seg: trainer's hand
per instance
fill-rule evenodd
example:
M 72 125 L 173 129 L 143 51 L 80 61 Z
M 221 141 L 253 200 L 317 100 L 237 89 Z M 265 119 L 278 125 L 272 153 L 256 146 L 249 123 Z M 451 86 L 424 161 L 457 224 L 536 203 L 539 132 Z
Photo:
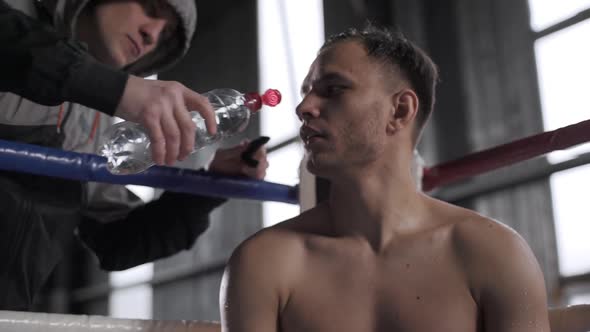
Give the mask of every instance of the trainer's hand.
M 150 80 L 130 75 L 121 100 L 114 115 L 129 121 L 141 124 L 146 130 L 151 142 L 151 148 L 152 158 L 155 163 L 160 165 L 165 164 L 171 165 L 177 160 L 182 160 L 193 151 L 196 126 L 191 120 L 189 111 L 197 111 L 204 119 L 209 133 L 215 134 L 217 129 L 215 119 L 214 111 L 207 98 L 189 89 L 180 83 L 171 81 Z
M 269 165 L 267 158 L 266 149 L 263 145 L 252 155 L 252 159 L 259 161 L 256 167 L 249 166 L 242 158 L 241 155 L 247 148 L 250 140 L 244 140 L 239 145 L 226 149 L 218 149 L 209 165 L 209 171 L 227 175 L 242 175 L 261 180 L 266 176 L 266 170 Z

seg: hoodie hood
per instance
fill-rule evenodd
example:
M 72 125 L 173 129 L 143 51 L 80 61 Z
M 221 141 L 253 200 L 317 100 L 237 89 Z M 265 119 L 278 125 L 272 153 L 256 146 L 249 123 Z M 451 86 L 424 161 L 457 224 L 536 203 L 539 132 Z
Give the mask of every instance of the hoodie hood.
M 188 50 L 195 30 L 197 14 L 195 0 L 165 0 L 174 10 L 179 20 L 179 26 L 175 35 L 172 39 L 160 44 L 155 50 L 123 69 L 128 73 L 144 77 L 157 73 L 169 68 L 183 57 Z M 42 5 L 52 13 L 54 26 L 61 32 L 69 36 L 73 36 L 77 21 L 83 9 L 87 6 L 89 2 L 97 0 L 35 0 L 42 2 Z

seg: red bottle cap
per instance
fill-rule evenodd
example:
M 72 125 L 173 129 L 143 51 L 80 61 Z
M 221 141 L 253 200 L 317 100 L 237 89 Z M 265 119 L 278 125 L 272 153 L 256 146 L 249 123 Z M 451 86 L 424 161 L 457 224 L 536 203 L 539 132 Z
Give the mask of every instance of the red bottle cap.
M 252 111 L 250 112 L 255 112 L 259 111 L 263 104 L 272 107 L 276 106 L 280 103 L 282 98 L 281 94 L 278 90 L 274 89 L 269 89 L 261 96 L 255 92 L 250 92 L 245 94 L 246 103 L 247 107 Z
M 268 106 L 273 107 L 277 105 L 281 102 L 282 97 L 280 92 L 278 90 L 274 89 L 269 89 L 263 94 L 262 99 L 263 104 Z

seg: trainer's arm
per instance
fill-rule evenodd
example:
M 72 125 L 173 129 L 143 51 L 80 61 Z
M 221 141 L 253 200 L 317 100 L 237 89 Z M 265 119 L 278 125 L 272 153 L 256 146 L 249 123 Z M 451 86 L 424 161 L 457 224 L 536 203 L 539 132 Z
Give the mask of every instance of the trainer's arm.
M 585 304 L 581 305 L 575 305 L 567 307 L 557 308 L 553 308 L 549 310 L 549 316 L 551 327 L 551 332 L 583 332 L 590 331 L 590 304 Z
M 59 33 L 51 26 L 28 16 L 18 10 L 12 8 L 0 0 L 0 57 L 1 61 L 0 92 L 11 92 L 43 105 L 57 105 L 65 101 L 76 102 L 98 110 L 109 115 L 113 115 L 122 96 L 128 79 L 128 74 L 110 68 L 94 60 L 87 52 L 85 46 Z
M 133 210 L 126 216 L 108 223 L 103 223 L 90 216 L 85 217 L 79 226 L 79 236 L 97 255 L 102 269 L 110 271 L 124 270 L 141 264 L 163 258 L 191 248 L 199 236 L 206 231 L 209 225 L 209 214 L 217 207 L 227 200 L 225 199 L 181 193 L 165 192 L 159 199 L 138 207 Z
M 280 305 L 280 283 L 281 273 L 280 263 L 274 258 L 273 249 L 269 241 L 260 241 L 256 238 L 248 240 L 240 245 L 233 254 L 228 263 L 222 281 L 220 291 L 220 307 L 222 331 L 259 332 L 274 332 L 278 331 L 277 323 L 279 319 Z

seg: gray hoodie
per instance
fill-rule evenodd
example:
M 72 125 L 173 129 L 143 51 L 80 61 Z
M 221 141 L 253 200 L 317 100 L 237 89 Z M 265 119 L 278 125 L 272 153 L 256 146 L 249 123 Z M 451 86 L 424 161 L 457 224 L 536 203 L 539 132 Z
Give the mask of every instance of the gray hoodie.
M 156 73 L 168 68 L 180 59 L 188 50 L 196 25 L 196 8 L 194 0 L 166 0 L 175 10 L 180 19 L 179 32 L 173 39 L 164 45 L 160 45 L 159 49 L 126 68 L 128 72 L 145 77 Z M 92 0 L 40 0 L 44 7 L 49 11 L 53 13 L 53 24 L 58 30 L 70 35 L 74 35 L 77 19 L 84 8 Z
M 164 70 L 178 61 L 188 50 L 196 25 L 196 8 L 194 0 L 166 0 L 175 10 L 180 20 L 178 32 L 173 39 L 162 44 L 154 51 L 124 69 L 126 72 L 145 77 Z M 81 12 L 91 0 L 4 0 L 11 6 L 34 18 L 47 13 L 52 17 L 52 23 L 57 30 L 68 36 L 74 36 L 77 20 Z M 4 106 L 5 114 L 0 115 L 0 123 L 20 125 L 55 125 L 57 122 L 59 107 L 48 108 L 44 111 L 39 109 L 39 105 L 20 105 L 21 101 L 11 97 L 6 100 L 1 97 L 0 105 Z M 39 8 L 43 8 L 46 13 L 39 13 L 33 1 L 40 3 Z
M 60 106 L 46 106 L 35 103 L 12 93 L 0 93 L 0 124 L 10 126 L 11 137 L 4 136 L 0 138 L 9 139 L 47 146 L 60 147 L 66 150 L 87 153 L 98 153 L 102 134 L 113 123 L 113 119 L 99 112 L 78 104 L 64 103 Z M 175 10 L 180 20 L 178 32 L 173 39 L 123 70 L 141 76 L 147 76 L 165 69 L 177 62 L 188 50 L 196 26 L 196 8 L 194 0 L 166 0 Z M 39 18 L 43 15 L 50 15 L 54 28 L 68 36 L 74 36 L 77 19 L 84 8 L 91 0 L 5 0 L 6 3 L 32 17 Z M 89 183 L 87 187 L 87 196 L 86 209 L 88 213 L 101 220 L 106 221 L 119 217 L 142 202 L 122 186 L 96 183 Z M 40 6 L 35 6 L 34 1 L 37 1 Z

